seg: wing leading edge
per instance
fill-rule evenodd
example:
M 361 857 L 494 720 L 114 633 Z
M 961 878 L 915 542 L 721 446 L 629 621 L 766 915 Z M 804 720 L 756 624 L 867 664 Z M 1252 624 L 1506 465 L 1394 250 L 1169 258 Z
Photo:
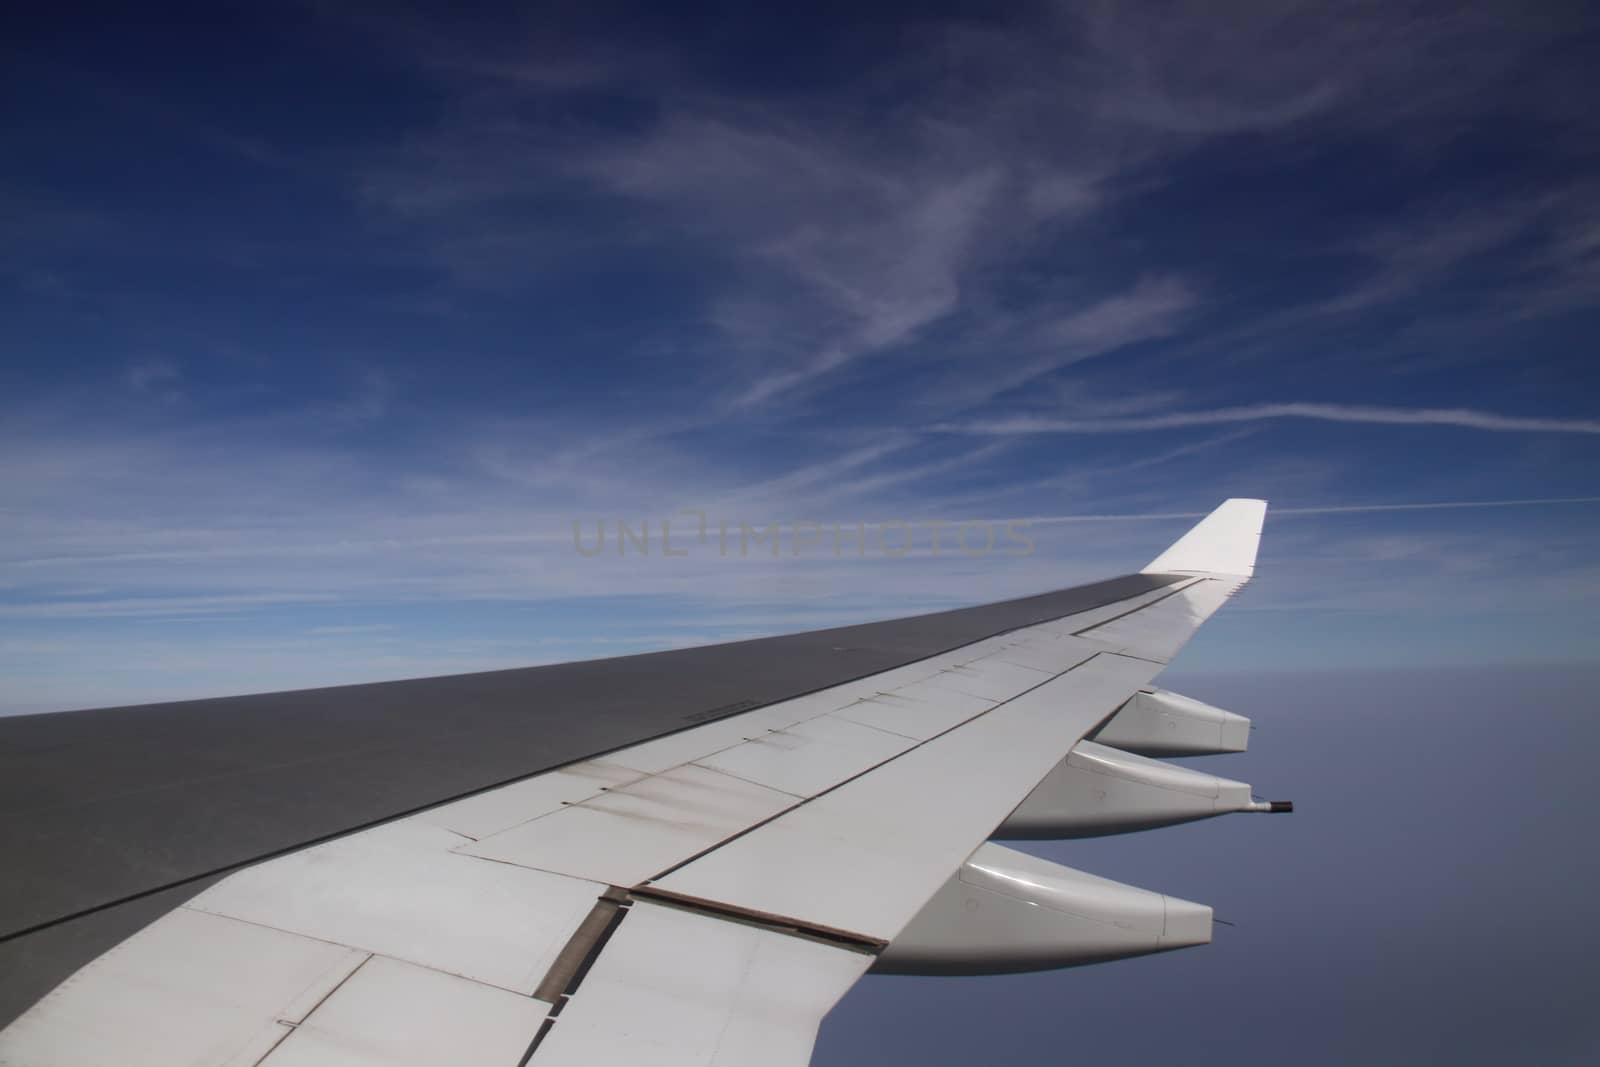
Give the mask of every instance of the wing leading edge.
M 1137 752 L 1238 751 L 1241 718 L 1149 685 L 1202 622 L 1251 577 L 1265 504 L 1229 500 L 1146 568 L 1149 585 L 868 674 L 558 768 L 233 872 L 82 969 L 0 1034 L 0 1064 L 201 1063 L 265 1065 L 431 1063 L 443 1047 L 454 1064 L 805 1064 L 821 1018 L 867 969 L 962 974 L 1062 966 L 1209 941 L 1210 909 L 1058 867 L 989 842 L 1019 820 L 1040 837 L 1116 831 L 1251 808 L 1246 786 L 1149 760 Z

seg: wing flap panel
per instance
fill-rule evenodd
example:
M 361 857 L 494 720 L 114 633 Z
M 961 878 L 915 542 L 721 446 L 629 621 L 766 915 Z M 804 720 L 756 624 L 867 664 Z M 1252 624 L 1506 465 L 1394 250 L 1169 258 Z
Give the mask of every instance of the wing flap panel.
M 197 896 L 189 908 L 382 954 L 529 995 L 604 886 L 555 874 L 485 861 L 449 851 L 463 839 L 442 829 L 407 820 L 343 838 L 238 872 Z
M 549 1009 L 546 1003 L 468 980 L 376 956 L 360 968 L 260 1063 L 262 1067 L 436 1067 L 506 1067 L 516 1063 L 532 1042 Z
M 636 901 L 529 1062 L 530 1067 L 744 1067 L 802 1067 L 809 1062 L 819 1021 L 872 964 L 871 955 L 647 901 Z
M 1155 674 L 1158 665 L 1105 652 L 1066 673 L 844 785 L 793 810 L 670 873 L 655 884 L 670 891 L 890 941 L 979 843 L 985 839 L 1080 738 Z
M 5 1031 L 0 1062 L 38 1067 L 74 1067 L 114 1063 L 122 1067 L 170 1067 L 174 1064 L 254 1065 L 326 996 L 368 959 L 366 953 L 300 936 L 179 907 L 91 963 L 27 1011 Z
M 602 760 L 588 760 L 419 813 L 416 819 L 475 840 L 484 838 L 530 820 L 559 810 L 565 805 L 582 802 L 610 789 L 630 784 L 644 777 L 646 773 Z
M 957 692 L 982 697 L 996 702 L 1007 700 L 1050 679 L 1057 672 L 1033 669 L 990 658 L 983 658 L 950 667 L 930 680 L 930 684 Z
M 1124 653 L 1165 663 L 1174 658 L 1202 624 L 1245 584 L 1245 579 L 1227 578 L 1207 578 L 1192 584 L 1142 609 L 1082 632 L 1081 636 L 1102 646 Z
M 612 885 L 633 885 L 799 802 L 797 797 L 691 763 L 614 790 L 455 850 L 461 854 Z
M 893 693 L 883 694 L 855 703 L 835 713 L 836 717 L 859 723 L 916 740 L 925 740 L 945 731 L 994 706 L 994 702 L 961 694 L 935 694 L 930 690 L 925 696 L 911 697 L 904 690 Z
M 999 662 L 1016 665 L 1053 674 L 1058 674 L 1070 669 L 1088 657 L 1082 646 L 1071 641 L 1051 634 L 1030 631 L 1031 635 L 994 654 L 993 658 Z
M 907 750 L 915 743 L 912 739 L 830 714 L 795 725 L 787 730 L 771 732 L 698 761 L 702 766 L 799 797 L 810 797 Z

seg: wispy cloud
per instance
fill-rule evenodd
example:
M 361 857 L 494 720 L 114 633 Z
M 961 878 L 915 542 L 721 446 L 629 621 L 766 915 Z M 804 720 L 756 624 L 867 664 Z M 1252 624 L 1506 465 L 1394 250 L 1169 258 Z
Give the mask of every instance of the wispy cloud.
M 1003 319 L 989 323 L 958 343 L 972 358 L 951 362 L 944 375 L 920 393 L 921 403 L 940 411 L 970 409 L 1044 380 L 1069 367 L 1177 332 L 1200 301 L 1190 286 L 1179 278 L 1168 276 L 1142 277 L 1129 287 L 1065 307 L 1048 305 L 1017 321 Z M 1003 352 L 1009 357 L 1002 361 L 995 354 Z
M 1600 503 L 1600 496 L 1582 496 L 1584 497 L 1530 498 L 1491 500 L 1355 504 L 1274 508 L 1273 513 L 1278 516 L 1352 514 L 1409 511 L 1459 510 L 1581 505 Z
M 125 379 L 128 388 L 136 392 L 148 392 L 160 389 L 170 389 L 182 377 L 178 368 L 171 360 L 151 360 L 134 364 L 127 369 Z
M 1272 519 L 1295 516 L 1316 516 L 1394 512 L 1516 508 L 1600 504 L 1600 496 L 1536 498 L 1466 501 L 1435 501 L 1388 503 L 1364 503 L 1314 506 L 1268 506 Z M 1079 523 L 1164 521 L 1203 518 L 1207 511 L 1050 515 L 990 519 L 994 522 L 1027 521 L 1043 525 Z
M 376 219 L 415 238 L 458 287 L 510 291 L 596 251 L 670 260 L 674 273 L 696 279 L 702 306 L 683 310 L 694 326 L 692 374 L 702 403 L 747 418 L 856 387 L 875 370 L 917 380 L 902 396 L 940 418 L 1041 381 L 1058 380 L 1077 363 L 1175 335 L 1203 313 L 1229 312 L 1234 337 L 1275 337 L 1315 316 L 1368 313 L 1417 292 L 1453 284 L 1461 264 L 1519 242 L 1518 263 L 1544 264 L 1525 288 L 1529 307 L 1544 285 L 1569 308 L 1592 275 L 1592 248 L 1549 225 L 1548 197 L 1464 195 L 1408 225 L 1366 221 L 1330 250 L 1358 266 L 1298 309 L 1239 307 L 1238 294 L 1170 264 L 1140 263 L 1126 252 L 1148 242 L 1142 198 L 1196 147 L 1239 132 L 1304 137 L 1308 131 L 1396 140 L 1409 152 L 1429 151 L 1423 136 L 1491 103 L 1549 124 L 1560 135 L 1586 123 L 1536 59 L 1560 31 L 1546 19 L 1510 17 L 1496 5 L 1468 5 L 1442 18 L 1426 4 L 1245 4 L 1219 20 L 1212 5 L 1185 1 L 1153 8 L 1097 2 L 982 24 L 915 19 L 858 69 L 762 95 L 724 84 L 667 48 L 642 49 L 608 33 L 605 47 L 577 50 L 519 20 L 491 38 L 412 14 L 342 20 L 441 88 L 449 105 L 437 122 L 366 158 L 357 189 Z M 549 117 L 621 104 L 629 120 L 576 127 Z M 894 121 L 881 124 L 860 101 L 893 96 Z M 596 197 L 621 225 L 583 225 Z
M 765 356 L 766 367 L 730 398 L 736 408 L 756 407 L 802 390 L 864 357 L 910 342 L 957 307 L 980 227 L 994 224 L 1011 179 L 1006 162 L 962 146 L 909 143 L 870 147 L 861 131 L 844 124 L 821 128 L 774 111 L 712 106 L 725 114 L 675 114 L 640 139 L 623 139 L 578 159 L 584 174 L 609 191 L 657 207 L 690 238 L 710 237 L 748 268 L 720 299 L 739 306 L 737 340 Z
M 337 603 L 338 595 L 329 593 L 308 592 L 287 594 L 256 594 L 130 598 L 79 597 L 68 600 L 39 600 L 23 604 L 0 604 L 0 619 L 78 618 L 114 616 L 136 617 L 185 616 L 234 613 L 271 606 Z
M 941 424 L 935 427 L 938 431 L 995 436 L 1050 434 L 1117 434 L 1284 419 L 1301 419 L 1342 423 L 1454 427 L 1496 432 L 1600 434 L 1600 419 L 1516 416 L 1469 409 L 1402 408 L 1312 403 L 1266 403 L 1244 406 L 1129 417 L 1060 419 L 1026 416 L 1006 417 Z

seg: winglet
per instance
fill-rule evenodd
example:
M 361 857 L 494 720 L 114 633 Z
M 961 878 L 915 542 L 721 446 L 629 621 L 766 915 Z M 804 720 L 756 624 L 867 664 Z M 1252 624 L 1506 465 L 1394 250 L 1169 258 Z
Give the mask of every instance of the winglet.
M 1245 576 L 1252 576 L 1267 505 L 1263 500 L 1236 498 L 1225 501 L 1164 552 L 1143 569 L 1143 573 L 1172 573 L 1203 572 Z

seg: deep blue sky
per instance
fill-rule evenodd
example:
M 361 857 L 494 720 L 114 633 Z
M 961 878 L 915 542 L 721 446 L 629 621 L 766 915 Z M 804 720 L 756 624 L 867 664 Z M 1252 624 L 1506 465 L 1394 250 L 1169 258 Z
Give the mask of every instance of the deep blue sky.
M 1595 25 L 1577 5 L 1285 4 L 1097 4 L 794 13 L 553 5 L 498 10 L 310 4 L 34 10 L 11 21 L 0 47 L 9 121 L 0 171 L 0 710 L 67 707 L 473 669 L 689 643 L 1000 598 L 1137 568 L 1225 495 L 1273 500 L 1259 584 L 1208 631 L 1185 665 L 1218 670 L 1594 659 L 1600 415 L 1593 345 L 1600 274 Z M 734 522 L 1035 518 L 1031 557 L 941 555 L 834 557 L 825 548 L 779 559 L 580 557 L 572 522 L 661 520 L 688 506 Z M 1484 508 L 1370 510 L 1368 505 L 1555 500 Z

